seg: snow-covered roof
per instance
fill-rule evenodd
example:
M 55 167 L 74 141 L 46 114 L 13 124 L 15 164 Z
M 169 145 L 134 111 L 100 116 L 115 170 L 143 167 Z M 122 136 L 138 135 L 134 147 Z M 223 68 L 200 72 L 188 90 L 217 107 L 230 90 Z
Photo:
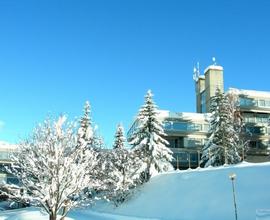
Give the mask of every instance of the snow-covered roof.
M 172 119 L 176 119 L 188 121 L 206 121 L 210 116 L 210 114 L 208 113 L 199 113 L 181 112 L 173 112 L 166 110 L 160 110 L 159 113 L 159 117 L 162 119 L 168 119 L 168 118 Z
M 233 88 L 229 88 L 229 92 L 232 92 L 238 95 L 241 95 L 254 98 L 266 98 L 270 99 L 270 90 L 269 92 L 267 91 L 262 91 L 250 90 L 246 90 Z
M 18 148 L 18 146 L 14 144 L 10 144 L 10 143 L 4 141 L 0 141 L 0 150 L 7 149 L 14 150 Z
M 205 75 L 201 75 L 200 74 L 199 79 L 205 79 Z
M 223 67 L 221 66 L 215 65 L 211 65 L 207 67 L 204 71 L 205 74 L 209 69 L 214 70 L 219 70 L 223 71 Z

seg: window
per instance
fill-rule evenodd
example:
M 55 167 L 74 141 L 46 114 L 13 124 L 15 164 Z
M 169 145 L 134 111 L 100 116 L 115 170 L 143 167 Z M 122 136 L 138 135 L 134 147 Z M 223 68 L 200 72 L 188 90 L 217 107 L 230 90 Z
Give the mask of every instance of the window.
M 168 142 L 169 142 L 169 146 L 167 147 L 171 148 L 174 148 L 174 140 L 173 139 L 169 139 Z
M 265 105 L 265 100 L 260 100 L 258 101 L 259 105 L 260 106 L 264 107 Z
M 172 122 L 166 121 L 163 123 L 164 129 L 165 130 L 171 130 L 172 128 Z
M 257 148 L 257 142 L 255 141 L 250 141 L 249 143 L 249 147 L 252 148 Z
M 204 124 L 203 127 L 203 131 L 208 132 L 209 130 L 209 124 Z
M 175 130 L 186 131 L 187 129 L 187 123 L 178 122 L 174 122 L 173 125 L 173 129 Z
M 200 102 L 201 106 L 201 112 L 204 113 L 206 112 L 206 97 L 205 92 L 204 90 L 201 94 L 201 104 Z
M 240 106 L 255 106 L 255 104 L 256 104 L 254 100 L 250 98 L 246 98 L 240 97 Z
M 179 161 L 188 161 L 188 157 L 189 158 L 187 153 L 183 152 L 179 153 L 177 153 L 176 156 L 177 157 Z
M 180 147 L 179 146 L 178 143 L 178 139 L 175 139 L 174 146 L 176 148 Z
M 260 146 L 257 146 L 261 149 L 267 149 L 269 144 L 269 142 L 267 141 L 259 141 L 258 145 Z
M 10 153 L 8 152 L 0 152 L 0 160 L 9 160 L 10 158 Z
M 203 144 L 203 139 L 193 138 L 184 138 L 184 147 L 190 148 L 195 147 L 201 147 Z
M 246 131 L 251 133 L 254 134 L 262 134 L 266 132 L 264 131 L 265 129 L 261 127 L 246 127 Z
M 193 162 L 198 162 L 198 153 L 190 153 L 190 161 Z
M 200 124 L 189 124 L 191 123 L 187 124 L 187 130 L 194 131 L 198 131 L 202 130 L 202 125 Z

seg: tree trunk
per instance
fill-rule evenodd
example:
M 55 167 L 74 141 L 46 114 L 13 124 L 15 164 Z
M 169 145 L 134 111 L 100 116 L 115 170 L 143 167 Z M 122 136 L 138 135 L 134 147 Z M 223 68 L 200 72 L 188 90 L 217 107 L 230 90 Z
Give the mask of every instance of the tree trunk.
M 55 214 L 57 213 L 50 213 L 49 220 L 56 220 L 57 215 Z

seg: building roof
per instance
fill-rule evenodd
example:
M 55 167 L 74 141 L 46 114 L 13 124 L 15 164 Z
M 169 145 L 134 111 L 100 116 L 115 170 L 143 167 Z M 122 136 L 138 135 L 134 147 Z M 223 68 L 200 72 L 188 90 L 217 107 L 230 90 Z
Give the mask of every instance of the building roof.
M 208 70 L 212 69 L 210 70 L 218 70 L 223 71 L 223 67 L 221 66 L 215 65 L 211 65 L 207 67 L 204 71 L 205 74 Z
M 3 150 L 8 150 L 6 149 L 11 150 L 15 150 L 19 147 L 17 145 L 8 143 L 9 142 L 1 141 L 0 142 L 0 151 Z
M 269 92 L 267 91 L 262 91 L 250 90 L 246 90 L 233 88 L 229 88 L 229 92 L 232 92 L 238 95 L 239 95 L 255 98 L 266 98 L 270 99 L 270 90 Z

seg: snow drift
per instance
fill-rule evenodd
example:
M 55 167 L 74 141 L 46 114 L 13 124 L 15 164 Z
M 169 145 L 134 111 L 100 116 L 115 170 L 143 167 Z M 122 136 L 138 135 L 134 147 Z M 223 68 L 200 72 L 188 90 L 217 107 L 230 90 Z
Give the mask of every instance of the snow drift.
M 134 199 L 116 209 L 103 209 L 103 211 L 109 211 L 115 214 L 123 214 L 140 217 L 158 218 L 164 220 L 216 220 L 214 219 L 225 220 L 234 219 L 234 211 L 232 189 L 232 184 L 228 174 L 234 173 L 237 175 L 235 183 L 236 191 L 236 197 L 238 212 L 238 220 L 255 220 L 257 212 L 257 219 L 270 219 L 270 194 L 269 190 L 270 182 L 270 163 L 252 164 L 243 163 L 239 165 L 224 167 L 193 170 L 181 171 L 164 174 L 154 177 L 151 181 L 141 188 Z

